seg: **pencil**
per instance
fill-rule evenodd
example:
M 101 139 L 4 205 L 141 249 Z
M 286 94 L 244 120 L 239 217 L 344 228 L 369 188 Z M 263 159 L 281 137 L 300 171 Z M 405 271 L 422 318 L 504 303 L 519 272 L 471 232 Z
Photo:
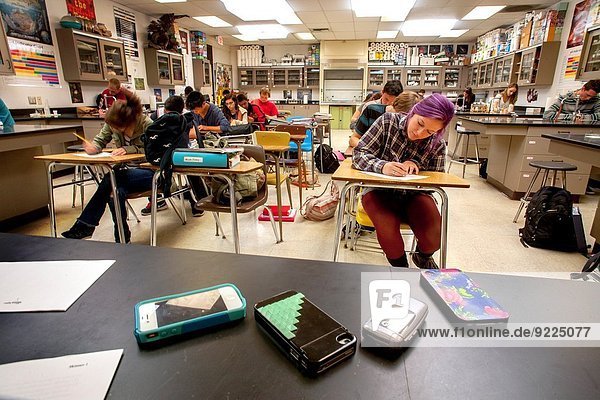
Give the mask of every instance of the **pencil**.
M 91 145 L 91 142 L 85 138 L 74 132 L 72 132 L 74 136 L 75 136 L 83 141 L 88 144 Z

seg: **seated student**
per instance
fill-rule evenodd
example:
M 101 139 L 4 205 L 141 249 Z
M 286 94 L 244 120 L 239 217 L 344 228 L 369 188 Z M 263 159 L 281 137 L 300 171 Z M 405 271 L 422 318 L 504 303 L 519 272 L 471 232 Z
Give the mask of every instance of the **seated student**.
M 111 154 L 116 155 L 121 155 L 144 152 L 144 145 L 141 138 L 147 127 L 154 122 L 142 113 L 142 105 L 140 99 L 132 93 L 128 91 L 124 93 L 127 101 L 116 101 L 108 111 L 105 118 L 105 123 L 99 134 L 94 138 L 93 143 L 82 143 L 87 154 L 98 154 L 112 139 L 117 147 Z M 111 200 L 112 189 L 108 173 L 100 183 L 94 194 L 75 223 L 69 230 L 62 233 L 64 238 L 81 239 L 91 237 L 103 214 L 108 203 L 115 225 L 115 241 L 119 242 L 118 232 L 113 201 Z M 130 242 L 131 233 L 127 224 L 125 201 L 128 194 L 143 192 L 151 189 L 153 170 L 118 165 L 115 169 L 115 174 L 120 207 L 126 242 Z
M 404 176 L 408 174 L 417 174 L 421 171 L 444 171 L 445 155 L 445 143 L 442 138 L 443 132 L 454 116 L 454 106 L 448 99 L 439 94 L 433 94 L 416 104 L 406 116 L 399 113 L 386 113 L 378 119 L 361 138 L 353 153 L 353 166 L 359 170 L 370 171 L 392 176 Z M 413 253 L 412 259 L 419 268 L 438 268 L 431 255 L 440 248 L 441 217 L 432 196 L 425 192 L 382 189 L 368 189 L 363 192 L 362 203 L 364 208 L 374 225 L 379 243 L 391 265 L 397 267 L 409 267 L 399 225 L 403 222 L 409 224 L 418 241 L 417 252 Z
M 182 115 L 184 108 L 184 99 L 180 96 L 171 96 L 165 101 L 164 108 L 165 113 L 155 122 L 163 126 L 167 126 L 179 130 L 182 122 L 180 116 Z M 189 192 L 186 192 L 183 197 L 190 202 L 193 217 L 199 217 L 203 215 L 204 211 L 196 207 L 196 201 Z M 166 200 L 160 194 L 157 203 L 157 212 L 167 209 L 168 207 Z M 146 216 L 151 214 L 151 200 L 149 197 L 147 206 L 140 211 L 142 215 Z M 186 142 L 189 142 L 189 129 L 191 124 L 188 119 L 186 127 L 182 133 L 186 136 Z M 194 177 L 187 177 L 194 191 L 194 186 L 192 181 L 196 182 Z
M 229 122 L 231 126 L 239 125 L 248 124 L 248 115 L 247 110 L 243 107 L 239 106 L 238 101 L 236 96 L 232 94 L 227 94 L 223 100 L 224 105 L 222 108 L 223 113 Z
M 575 91 L 569 92 L 565 95 L 559 95 L 558 99 L 544 113 L 544 119 L 555 120 L 595 121 L 600 121 L 600 80 L 590 80 L 579 89 Z
M 272 119 L 276 119 L 278 116 L 278 110 L 275 104 L 269 100 L 270 94 L 270 88 L 266 87 L 261 88 L 259 93 L 260 97 L 252 101 L 252 104 L 258 106 L 261 110 L 265 114 L 267 118 Z
M 382 95 L 382 92 L 370 92 L 365 98 L 362 103 L 355 111 L 351 118 L 351 121 L 349 126 L 350 130 L 354 130 L 357 122 L 364 108 L 367 104 L 371 104 L 375 101 L 380 99 Z
M 15 122 L 12 116 L 10 111 L 2 99 L 0 97 L 0 122 L 6 127 L 11 127 L 15 125 Z
M 203 94 L 197 91 L 192 91 L 187 97 L 185 102 L 186 108 L 190 109 L 192 121 L 200 133 L 204 132 L 223 133 L 228 132 L 230 126 L 229 122 L 220 109 L 214 104 L 207 102 Z M 197 136 L 196 131 L 193 127 L 190 131 L 190 139 L 198 139 Z
M 101 94 L 100 104 L 99 109 L 102 112 L 108 109 L 114 104 L 115 100 L 126 101 L 125 89 L 121 88 L 121 82 L 115 78 L 111 78 L 108 82 L 108 86 Z
M 514 112 L 514 106 L 518 98 L 518 83 L 511 83 L 506 89 L 496 95 L 495 98 L 499 100 L 498 105 L 498 111 L 502 114 L 506 114 Z
M 349 143 L 350 147 L 355 147 L 362 136 L 375 121 L 378 118 L 385 112 L 395 112 L 408 113 L 416 103 L 423 99 L 418 93 L 410 91 L 404 91 L 394 99 L 391 105 L 378 104 L 376 103 L 368 105 L 364 110 L 356 124 L 354 130 L 354 132 L 350 138 Z
M 246 95 L 242 93 L 237 95 L 238 105 L 246 109 L 248 114 L 247 118 L 249 123 L 254 124 L 259 128 L 257 129 L 264 131 L 266 122 L 266 115 L 259 106 L 254 104 L 250 103 Z

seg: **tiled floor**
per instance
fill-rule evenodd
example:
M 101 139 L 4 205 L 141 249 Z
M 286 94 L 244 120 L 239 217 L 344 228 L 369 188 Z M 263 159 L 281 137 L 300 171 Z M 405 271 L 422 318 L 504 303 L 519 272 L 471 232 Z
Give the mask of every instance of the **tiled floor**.
M 478 166 L 470 165 L 464 178 L 472 184 L 470 189 L 448 189 L 449 205 L 448 266 L 470 271 L 487 272 L 557 272 L 580 271 L 586 259 L 577 253 L 564 253 L 525 247 L 519 242 L 518 228 L 523 226 L 523 217 L 515 225 L 512 220 L 519 203 L 509 199 L 478 176 Z M 284 242 L 277 245 L 269 222 L 259 222 L 257 213 L 239 215 L 239 222 L 242 253 L 298 258 L 309 260 L 331 260 L 335 219 L 322 222 L 312 222 L 297 216 L 295 223 L 284 223 Z M 200 218 L 192 218 L 188 208 L 188 223 L 183 227 L 172 210 L 159 212 L 158 245 L 168 247 L 233 252 L 233 242 L 230 236 L 225 239 L 215 236 L 215 221 L 209 213 Z M 71 186 L 57 190 L 57 224 L 59 233 L 70 227 L 80 211 L 78 198 L 76 208 L 71 208 Z M 145 198 L 130 201 L 142 222 L 130 221 L 133 244 L 149 244 L 150 217 L 141 216 L 139 210 L 146 205 Z M 341 246 L 339 261 L 345 262 L 388 265 L 383 254 L 367 251 L 351 251 Z M 583 215 L 586 234 L 590 229 L 591 223 L 598 201 L 598 196 L 583 196 L 579 206 Z M 92 240 L 113 241 L 113 227 L 108 209 L 94 235 Z M 49 218 L 45 218 L 19 228 L 13 232 L 35 235 L 49 235 Z M 336 149 L 345 150 L 349 131 L 333 131 L 333 144 Z M 320 175 L 321 187 L 304 191 L 304 197 L 320 193 L 330 175 Z M 227 235 L 231 233 L 230 218 L 228 214 L 220 216 Z M 275 204 L 275 189 L 270 188 L 270 203 Z M 297 206 L 298 198 L 297 187 L 293 187 L 293 198 Z M 91 196 L 95 187 L 90 185 L 86 189 L 86 196 Z M 283 201 L 288 202 L 284 188 Z M 592 238 L 588 236 L 588 243 L 592 243 Z

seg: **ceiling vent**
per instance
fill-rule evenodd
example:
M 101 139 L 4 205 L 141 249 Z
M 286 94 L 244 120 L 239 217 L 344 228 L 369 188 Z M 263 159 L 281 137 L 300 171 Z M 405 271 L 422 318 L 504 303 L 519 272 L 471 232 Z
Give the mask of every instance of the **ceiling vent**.
M 507 6 L 500 11 L 498 12 L 501 13 L 524 12 L 527 12 L 540 9 L 547 7 L 547 5 L 533 4 L 526 4 L 522 5 L 511 5 Z
M 311 29 L 311 31 L 316 32 L 324 32 L 329 31 L 329 28 L 313 28 L 315 29 Z

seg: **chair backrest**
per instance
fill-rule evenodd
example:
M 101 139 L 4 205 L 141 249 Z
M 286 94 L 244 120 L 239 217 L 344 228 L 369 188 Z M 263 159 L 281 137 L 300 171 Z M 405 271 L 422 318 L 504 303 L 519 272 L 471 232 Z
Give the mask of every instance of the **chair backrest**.
M 254 131 L 255 144 L 263 146 L 269 146 L 267 145 L 276 146 L 288 146 L 290 141 L 290 135 L 288 132 L 268 131 Z
M 301 125 L 282 125 L 284 124 L 275 126 L 275 131 L 282 132 L 287 132 L 292 135 L 292 134 L 299 135 L 306 134 L 307 130 L 305 126 Z

